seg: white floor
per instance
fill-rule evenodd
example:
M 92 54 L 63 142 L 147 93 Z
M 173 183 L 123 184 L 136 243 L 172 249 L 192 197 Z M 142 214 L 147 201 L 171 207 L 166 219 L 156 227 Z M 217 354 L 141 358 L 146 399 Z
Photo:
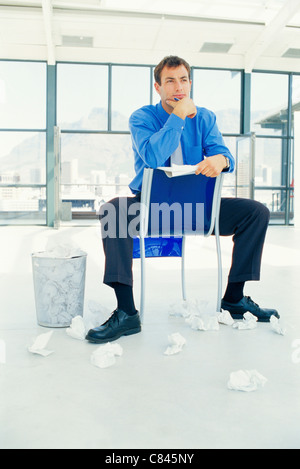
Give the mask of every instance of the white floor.
M 44 250 L 49 240 L 57 242 L 72 241 L 88 253 L 85 304 L 86 314 L 95 302 L 111 311 L 116 307 L 112 290 L 102 285 L 103 258 L 101 241 L 97 227 L 65 227 L 57 231 L 43 227 L 0 227 L 0 293 L 1 303 L 0 326 L 0 447 L 5 449 L 72 448 L 132 449 L 291 448 L 300 448 L 300 307 L 299 303 L 300 255 L 300 232 L 291 227 L 270 227 L 265 247 L 261 282 L 250 282 L 245 292 L 264 307 L 277 307 L 287 331 L 284 337 L 272 331 L 269 324 L 259 324 L 257 329 L 241 331 L 221 324 L 219 331 L 194 331 L 183 318 L 168 315 L 171 303 L 181 303 L 179 259 L 148 260 L 147 309 L 142 333 L 117 340 L 123 349 L 123 356 L 118 358 L 114 366 L 102 370 L 90 363 L 91 354 L 99 346 L 70 338 L 64 329 L 55 329 L 47 348 L 55 352 L 46 358 L 29 353 L 28 347 L 36 336 L 50 330 L 37 325 L 30 253 Z M 189 298 L 209 302 L 205 311 L 213 314 L 216 294 L 216 260 L 213 238 L 206 240 L 190 239 L 188 245 L 187 278 Z M 241 370 L 258 370 L 268 381 L 264 387 L 251 394 L 227 389 L 230 372 Z M 182 353 L 172 356 L 164 355 L 170 333 L 179 332 L 187 341 Z M 225 286 L 231 254 L 231 239 L 222 239 Z M 135 288 L 138 307 L 139 295 L 139 261 L 135 261 Z

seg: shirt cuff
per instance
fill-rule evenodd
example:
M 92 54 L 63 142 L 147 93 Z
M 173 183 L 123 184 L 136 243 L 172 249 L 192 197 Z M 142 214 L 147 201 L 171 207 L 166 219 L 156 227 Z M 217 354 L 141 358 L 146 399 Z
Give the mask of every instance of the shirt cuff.
M 185 120 L 182 119 L 178 116 L 172 113 L 168 119 L 165 125 L 165 127 L 171 128 L 178 131 L 178 132 L 182 132 L 184 130 L 185 124 Z

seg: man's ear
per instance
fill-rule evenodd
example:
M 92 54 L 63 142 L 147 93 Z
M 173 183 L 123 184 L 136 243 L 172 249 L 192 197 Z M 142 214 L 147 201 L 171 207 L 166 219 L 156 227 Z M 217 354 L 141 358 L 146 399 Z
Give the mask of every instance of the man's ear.
M 156 91 L 160 96 L 160 85 L 156 82 L 155 81 L 154 86 Z

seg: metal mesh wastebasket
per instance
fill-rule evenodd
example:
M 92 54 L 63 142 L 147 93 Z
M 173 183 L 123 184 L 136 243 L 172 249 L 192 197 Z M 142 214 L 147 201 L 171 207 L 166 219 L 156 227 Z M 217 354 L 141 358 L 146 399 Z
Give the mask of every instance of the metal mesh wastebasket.
M 72 320 L 75 316 L 83 316 L 86 270 L 86 264 L 87 254 L 83 253 L 75 257 L 67 258 L 50 257 L 43 253 L 34 253 L 32 256 L 32 264 L 36 311 L 38 324 L 46 327 L 57 328 L 70 327 Z

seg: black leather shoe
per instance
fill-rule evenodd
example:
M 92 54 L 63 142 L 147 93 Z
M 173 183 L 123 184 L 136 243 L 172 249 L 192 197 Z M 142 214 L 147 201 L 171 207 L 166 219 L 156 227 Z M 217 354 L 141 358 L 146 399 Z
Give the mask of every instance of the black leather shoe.
M 221 304 L 221 309 L 229 311 L 233 319 L 243 319 L 243 315 L 247 312 L 249 312 L 258 318 L 258 322 L 270 322 L 270 318 L 274 315 L 278 320 L 280 317 L 277 311 L 273 309 L 266 309 L 260 308 L 258 304 L 257 304 L 248 296 L 244 297 L 239 302 L 234 304 L 226 302 L 223 298 Z
M 98 327 L 89 331 L 86 337 L 87 340 L 94 343 L 105 343 L 110 342 L 116 340 L 122 336 L 126 336 L 134 334 L 141 332 L 141 326 L 140 317 L 138 312 L 134 315 L 129 315 L 120 309 L 116 309 L 105 323 Z

